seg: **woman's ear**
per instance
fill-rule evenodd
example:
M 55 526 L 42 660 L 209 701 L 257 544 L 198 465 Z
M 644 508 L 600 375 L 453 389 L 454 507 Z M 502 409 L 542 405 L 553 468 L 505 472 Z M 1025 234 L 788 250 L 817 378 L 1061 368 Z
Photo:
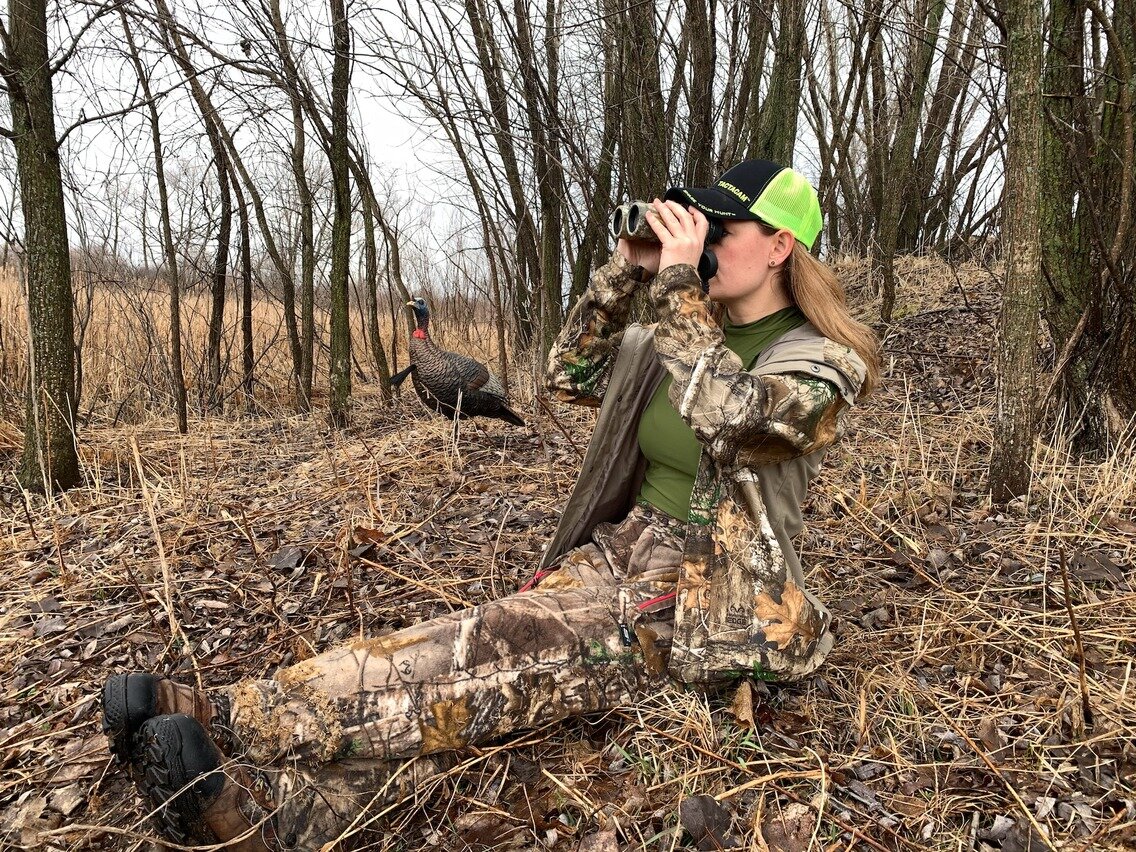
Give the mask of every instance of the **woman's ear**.
M 775 262 L 777 266 L 783 265 L 791 254 L 795 244 L 795 239 L 791 232 L 782 228 L 776 233 L 773 247 L 770 256 L 770 260 Z

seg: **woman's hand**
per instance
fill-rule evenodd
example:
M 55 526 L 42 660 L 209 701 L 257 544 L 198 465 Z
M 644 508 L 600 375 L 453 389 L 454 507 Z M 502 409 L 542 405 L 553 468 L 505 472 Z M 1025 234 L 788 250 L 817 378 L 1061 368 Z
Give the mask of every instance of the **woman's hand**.
M 674 201 L 665 202 L 657 198 L 652 203 L 653 212 L 647 213 L 647 221 L 660 240 L 661 248 L 657 272 L 675 265 L 686 264 L 697 268 L 704 246 L 710 223 L 702 212 L 694 207 L 687 208 Z
M 641 267 L 653 276 L 659 271 L 659 265 L 661 249 L 659 244 L 642 240 L 629 240 L 620 238 L 617 244 L 617 250 L 631 264 Z

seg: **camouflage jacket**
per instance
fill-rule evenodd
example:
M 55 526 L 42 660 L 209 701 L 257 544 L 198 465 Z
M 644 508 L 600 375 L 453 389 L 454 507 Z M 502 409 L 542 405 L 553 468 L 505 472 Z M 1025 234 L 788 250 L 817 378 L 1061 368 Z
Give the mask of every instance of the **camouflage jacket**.
M 628 324 L 631 298 L 648 276 L 617 254 L 593 276 L 589 287 L 572 310 L 548 360 L 547 385 L 557 400 L 601 407 L 579 479 L 541 564 L 548 565 L 569 549 L 582 543 L 597 523 L 622 517 L 637 495 L 645 463 L 638 450 L 637 423 L 666 369 L 674 376 L 669 399 L 702 443 L 675 600 L 675 627 L 669 667 L 673 677 L 684 682 L 715 683 L 744 673 L 775 680 L 803 677 L 818 667 L 833 645 L 828 611 L 804 586 L 804 578 L 792 541 L 803 525 L 800 508 L 809 481 L 817 474 L 824 451 L 840 434 L 844 412 L 854 403 L 866 369 L 854 350 L 823 337 L 810 323 L 790 331 L 769 346 L 749 371 L 727 346 L 692 267 L 673 266 L 651 280 L 649 293 L 659 320 L 653 328 Z

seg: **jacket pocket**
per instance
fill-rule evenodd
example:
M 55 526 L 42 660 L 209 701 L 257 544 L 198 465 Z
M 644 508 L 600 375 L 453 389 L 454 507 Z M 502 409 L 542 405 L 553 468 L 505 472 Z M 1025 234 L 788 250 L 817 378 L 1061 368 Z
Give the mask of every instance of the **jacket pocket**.
M 753 473 L 740 470 L 730 496 L 721 498 L 715 519 L 690 539 L 681 566 L 676 598 L 675 627 L 669 670 L 673 677 L 684 682 L 714 684 L 744 675 L 769 680 L 790 680 L 806 676 L 819 666 L 833 645 L 828 614 L 818 600 L 795 583 L 788 574 L 784 554 L 770 526 Z

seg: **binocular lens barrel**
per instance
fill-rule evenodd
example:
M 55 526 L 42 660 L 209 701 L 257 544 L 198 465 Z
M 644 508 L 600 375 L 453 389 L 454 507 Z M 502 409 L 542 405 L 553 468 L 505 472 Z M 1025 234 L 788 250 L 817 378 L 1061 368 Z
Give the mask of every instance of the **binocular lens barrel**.
M 643 201 L 632 201 L 619 206 L 613 211 L 611 219 L 611 232 L 614 239 L 627 239 L 658 243 L 658 239 L 647 222 L 646 214 L 650 209 L 650 205 Z
M 616 207 L 611 216 L 610 223 L 611 234 L 615 240 L 626 239 L 658 243 L 659 241 L 647 221 L 647 213 L 652 207 L 645 201 L 632 201 Z M 709 230 L 705 241 L 707 246 L 713 245 L 721 240 L 725 232 L 721 220 L 709 218 Z

